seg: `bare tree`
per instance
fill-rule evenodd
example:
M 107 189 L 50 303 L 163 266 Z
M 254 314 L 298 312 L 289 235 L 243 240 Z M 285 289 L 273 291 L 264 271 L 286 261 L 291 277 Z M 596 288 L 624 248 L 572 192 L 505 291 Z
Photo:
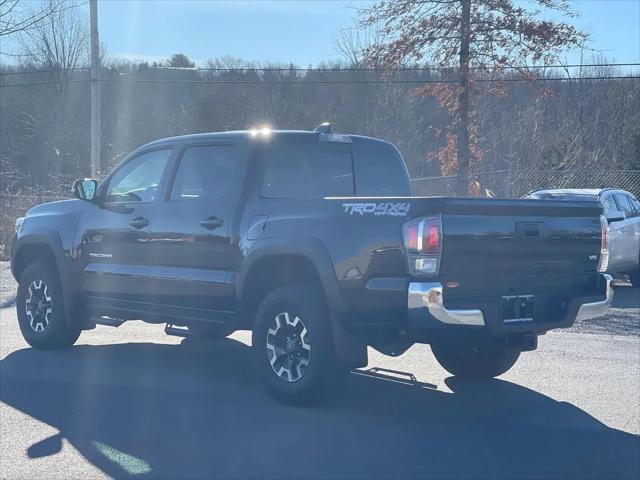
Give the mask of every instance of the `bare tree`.
M 47 0 L 47 4 L 52 12 L 47 20 L 21 33 L 21 55 L 24 59 L 23 62 L 35 68 L 55 70 L 72 70 L 80 66 L 88 64 L 90 40 L 87 21 L 79 15 L 77 10 L 68 8 L 62 9 L 55 9 L 57 0 Z
M 337 52 L 346 61 L 349 66 L 356 67 L 361 67 L 365 65 L 366 61 L 366 55 L 370 48 L 380 41 L 379 30 L 372 28 L 361 29 L 349 28 L 340 31 L 334 40 L 334 45 Z
M 458 173 L 457 195 L 466 195 L 469 191 L 469 171 L 472 160 L 477 160 L 481 155 L 476 139 L 477 124 L 474 120 L 473 100 L 482 86 L 476 79 L 492 79 L 498 71 L 510 68 L 525 76 L 532 75 L 526 67 L 530 63 L 546 65 L 553 63 L 563 50 L 580 47 L 588 36 L 568 23 L 542 19 L 536 6 L 570 18 L 575 16 L 568 0 L 530 0 L 530 6 L 521 6 L 514 0 L 399 0 L 393 1 L 379 0 L 375 5 L 360 10 L 360 26 L 364 28 L 379 27 L 383 39 L 368 49 L 367 58 L 370 63 L 388 68 L 394 68 L 427 61 L 445 71 L 449 71 L 449 84 L 430 85 L 422 89 L 421 93 L 435 96 L 450 112 L 452 117 L 451 127 L 445 138 L 445 146 L 437 155 L 443 165 L 443 173 Z
M 0 37 L 6 36 L 22 32 L 27 31 L 46 22 L 53 14 L 76 6 L 62 0 L 50 0 L 43 2 L 29 2 L 25 0 L 0 0 Z M 33 9 L 34 4 L 37 6 Z

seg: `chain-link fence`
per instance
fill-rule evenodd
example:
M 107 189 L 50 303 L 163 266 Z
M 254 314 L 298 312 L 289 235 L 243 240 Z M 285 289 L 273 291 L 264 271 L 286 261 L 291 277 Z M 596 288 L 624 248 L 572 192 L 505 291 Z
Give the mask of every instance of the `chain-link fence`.
M 502 198 L 518 198 L 535 189 L 546 188 L 601 188 L 612 187 L 627 190 L 640 197 L 640 170 L 589 170 L 555 171 L 527 170 L 523 171 L 500 171 L 486 172 L 472 175 L 472 181 L 478 182 L 479 195 Z M 9 195 L 0 195 L 1 214 L 0 219 L 0 260 L 9 256 L 10 243 L 14 233 L 15 219 L 37 204 L 69 197 L 68 185 L 61 185 L 61 192 L 49 192 Z M 454 196 L 456 189 L 456 176 L 443 176 L 441 177 L 415 178 L 412 182 L 416 195 L 435 196 Z
M 476 182 L 477 190 L 481 196 L 504 198 L 519 198 L 533 190 L 545 188 L 618 188 L 632 192 L 635 196 L 640 197 L 640 170 L 573 170 L 569 171 L 531 170 L 515 171 L 506 170 L 471 174 L 471 181 Z M 412 179 L 413 188 L 416 195 L 438 196 L 454 196 L 456 189 L 456 176 L 438 176 Z

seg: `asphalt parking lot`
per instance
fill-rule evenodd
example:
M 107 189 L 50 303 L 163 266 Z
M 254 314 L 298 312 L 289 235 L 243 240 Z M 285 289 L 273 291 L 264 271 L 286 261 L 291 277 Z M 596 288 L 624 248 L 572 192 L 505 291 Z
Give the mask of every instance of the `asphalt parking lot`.
M 0 263 L 0 478 L 93 478 L 104 477 L 165 478 L 596 478 L 640 478 L 640 291 L 624 285 L 616 289 L 616 307 L 608 317 L 581 324 L 566 332 L 552 332 L 541 338 L 539 351 L 524 354 L 514 368 L 499 379 L 481 383 L 461 383 L 437 366 L 428 346 L 415 346 L 399 358 L 387 358 L 372 351 L 368 368 L 350 374 L 323 406 L 311 408 L 286 407 L 273 401 L 256 382 L 246 331 L 216 342 L 165 336 L 162 327 L 132 321 L 118 328 L 102 327 L 83 333 L 74 349 L 58 352 L 32 351 L 20 336 L 15 314 L 15 286 L 5 263 Z

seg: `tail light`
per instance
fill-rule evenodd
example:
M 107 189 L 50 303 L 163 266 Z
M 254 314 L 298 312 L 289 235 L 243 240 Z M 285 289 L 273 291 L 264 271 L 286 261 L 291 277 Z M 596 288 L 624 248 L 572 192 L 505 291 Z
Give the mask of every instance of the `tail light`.
M 410 272 L 414 275 L 429 275 L 433 276 L 438 274 L 442 249 L 442 224 L 440 215 L 432 217 L 413 219 L 403 225 L 403 235 L 404 245 L 408 255 Z
M 608 228 L 608 223 L 607 218 L 603 215 L 600 216 L 601 230 L 601 246 L 599 260 L 597 270 L 598 272 L 603 273 L 607 271 L 609 259 L 608 242 L 609 235 Z

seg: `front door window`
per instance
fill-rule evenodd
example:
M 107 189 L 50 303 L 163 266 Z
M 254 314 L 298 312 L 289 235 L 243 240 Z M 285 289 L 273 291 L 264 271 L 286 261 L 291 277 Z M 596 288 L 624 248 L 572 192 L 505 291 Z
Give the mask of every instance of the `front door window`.
M 163 173 L 171 152 L 171 149 L 161 149 L 141 154 L 127 163 L 112 176 L 105 199 L 106 203 L 124 203 L 153 202 L 156 198 Z

